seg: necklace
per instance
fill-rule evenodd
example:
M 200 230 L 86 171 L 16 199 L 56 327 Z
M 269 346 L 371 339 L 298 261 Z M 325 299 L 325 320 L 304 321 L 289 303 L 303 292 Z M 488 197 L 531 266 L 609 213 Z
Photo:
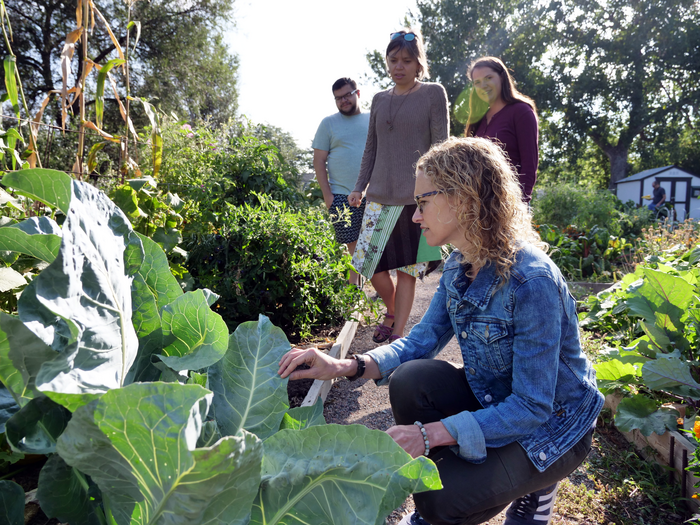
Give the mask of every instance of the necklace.
M 397 109 L 396 113 L 392 116 L 392 105 L 394 96 L 395 86 L 392 90 L 390 101 L 389 116 L 389 120 L 386 121 L 388 126 L 388 131 L 393 131 L 394 127 L 393 128 L 393 123 L 407 97 L 416 86 L 419 82 L 415 82 L 411 88 L 407 91 L 405 95 L 402 95 L 402 100 Z

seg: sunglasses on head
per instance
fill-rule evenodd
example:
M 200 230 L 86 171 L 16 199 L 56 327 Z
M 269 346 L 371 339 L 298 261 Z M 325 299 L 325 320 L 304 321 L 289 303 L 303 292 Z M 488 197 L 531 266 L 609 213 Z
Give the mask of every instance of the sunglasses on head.
M 390 40 L 394 40 L 399 37 L 403 36 L 405 41 L 413 41 L 415 38 L 415 34 L 411 32 L 408 33 L 404 32 L 395 32 L 390 34 Z

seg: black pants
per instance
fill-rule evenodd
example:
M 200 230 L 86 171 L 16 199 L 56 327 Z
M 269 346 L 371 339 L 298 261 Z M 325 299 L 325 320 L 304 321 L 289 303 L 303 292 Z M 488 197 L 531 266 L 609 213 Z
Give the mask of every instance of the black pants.
M 463 460 L 446 447 L 434 447 L 428 456 L 437 465 L 443 486 L 442 490 L 414 494 L 414 500 L 421 517 L 432 525 L 462 525 L 483 523 L 499 513 L 515 499 L 551 485 L 567 476 L 579 466 L 591 449 L 592 431 L 558 460 L 543 472 L 538 471 L 517 442 L 498 448 L 488 448 L 485 462 L 476 464 Z M 440 360 L 417 360 L 402 364 L 392 375 L 389 385 L 390 400 L 396 424 L 408 425 L 417 420 L 424 423 L 434 422 L 466 410 L 475 411 L 482 408 L 470 388 L 462 368 Z

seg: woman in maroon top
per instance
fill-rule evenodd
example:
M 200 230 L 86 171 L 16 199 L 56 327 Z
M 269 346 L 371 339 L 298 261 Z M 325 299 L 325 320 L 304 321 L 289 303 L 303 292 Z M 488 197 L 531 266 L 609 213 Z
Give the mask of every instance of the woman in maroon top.
M 474 88 L 471 93 L 469 104 L 469 119 L 465 132 L 465 136 L 483 137 L 495 140 L 503 149 L 519 175 L 524 201 L 529 204 L 537 176 L 538 158 L 538 124 L 535 102 L 518 91 L 511 76 L 501 60 L 494 57 L 482 57 L 471 64 L 468 74 Z

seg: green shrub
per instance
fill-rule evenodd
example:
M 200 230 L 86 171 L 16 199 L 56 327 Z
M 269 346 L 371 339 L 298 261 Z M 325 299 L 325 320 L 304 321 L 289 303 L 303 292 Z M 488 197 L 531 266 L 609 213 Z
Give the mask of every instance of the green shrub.
M 646 206 L 637 206 L 632 200 L 620 205 L 617 221 L 620 229 L 619 235 L 629 238 L 636 238 L 641 236 L 645 228 L 651 225 L 653 221 L 653 215 Z
M 643 227 L 648 225 L 651 217 L 646 209 L 636 209 L 633 204 L 624 205 L 611 193 L 607 190 L 600 190 L 585 188 L 575 184 L 566 183 L 553 185 L 543 188 L 539 188 L 535 193 L 532 203 L 534 221 L 538 224 L 548 224 L 564 228 L 573 225 L 580 229 L 589 230 L 594 226 L 605 227 L 612 235 L 621 236 L 635 236 L 640 234 Z
M 188 247 L 189 255 L 187 266 L 198 287 L 208 287 L 221 296 L 217 304 L 217 310 L 232 329 L 241 322 L 265 314 L 290 337 L 303 337 L 309 334 L 312 327 L 337 324 L 349 314 L 360 293 L 354 286 L 349 286 L 346 281 L 350 259 L 344 252 L 344 247 L 335 242 L 332 226 L 324 212 L 318 207 L 296 212 L 284 203 L 274 201 L 259 194 L 260 206 L 230 206 L 221 232 L 195 237 Z
M 251 193 L 263 193 L 278 201 L 296 204 L 303 204 L 304 198 L 298 187 L 299 174 L 297 168 L 286 161 L 276 146 L 251 136 L 239 135 L 239 127 L 236 123 L 216 129 L 204 124 L 193 129 L 189 124 L 171 123 L 163 126 L 163 160 L 158 177 L 159 189 L 177 194 L 190 204 L 185 217 L 185 233 L 211 233 L 219 229 L 226 220 L 225 216 L 230 204 L 238 206 L 253 199 Z

